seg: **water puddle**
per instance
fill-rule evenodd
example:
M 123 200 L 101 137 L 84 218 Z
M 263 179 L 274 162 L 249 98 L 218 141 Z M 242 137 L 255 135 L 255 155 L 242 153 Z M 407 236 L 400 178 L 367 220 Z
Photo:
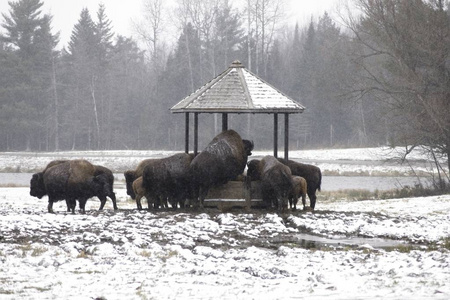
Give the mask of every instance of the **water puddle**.
M 325 247 L 338 247 L 364 248 L 369 246 L 376 249 L 381 249 L 390 250 L 398 248 L 408 247 L 412 247 L 411 245 L 403 241 L 378 238 L 365 238 L 361 237 L 341 238 L 329 238 L 317 236 L 305 233 L 299 233 L 301 234 L 296 234 L 289 239 L 289 241 L 284 240 L 284 242 L 292 243 L 297 245 L 302 248 L 309 249 L 319 249 Z M 272 240 L 273 243 L 279 243 L 283 242 L 283 237 L 278 240 Z

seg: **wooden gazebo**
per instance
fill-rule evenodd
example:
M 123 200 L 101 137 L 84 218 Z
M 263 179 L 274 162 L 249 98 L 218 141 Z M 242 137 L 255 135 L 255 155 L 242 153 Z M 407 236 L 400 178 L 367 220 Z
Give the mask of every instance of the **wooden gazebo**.
M 266 82 L 248 70 L 238 61 L 234 61 L 229 68 L 193 93 L 182 100 L 169 110 L 173 113 L 185 113 L 185 152 L 189 153 L 189 116 L 192 112 L 194 116 L 194 153 L 198 154 L 198 115 L 201 113 L 217 113 L 222 115 L 222 131 L 228 129 L 228 115 L 233 113 L 270 114 L 274 114 L 274 129 L 273 133 L 274 147 L 273 145 L 274 156 L 277 157 L 278 149 L 278 114 L 284 114 L 284 124 L 285 128 L 284 145 L 284 157 L 288 160 L 289 138 L 289 114 L 298 113 L 302 113 L 305 107 L 288 97 Z

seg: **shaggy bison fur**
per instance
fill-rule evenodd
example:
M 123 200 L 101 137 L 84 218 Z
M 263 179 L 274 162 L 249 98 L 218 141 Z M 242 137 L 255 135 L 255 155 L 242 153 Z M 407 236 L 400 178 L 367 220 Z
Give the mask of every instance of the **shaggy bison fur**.
M 305 178 L 307 185 L 307 193 L 310 200 L 310 206 L 313 211 L 316 203 L 316 190 L 320 191 L 321 187 L 322 174 L 320 168 L 313 165 L 305 164 L 297 162 L 292 160 L 277 159 L 282 163 L 290 168 L 293 175 L 298 176 Z
M 293 189 L 293 184 L 291 170 L 286 166 L 281 163 L 273 156 L 266 156 L 259 160 L 251 160 L 248 165 L 247 175 L 253 180 L 261 180 L 261 187 L 263 196 L 263 200 L 267 205 L 276 207 L 280 210 L 284 210 L 287 209 L 289 195 Z
M 96 170 L 95 166 L 85 160 L 73 160 L 54 163 L 50 163 L 43 172 L 34 174 L 30 182 L 30 195 L 40 198 L 48 194 L 48 212 L 53 213 L 53 203 L 62 200 L 66 200 L 67 208 L 74 213 L 76 201 L 78 199 L 81 211 L 85 213 L 85 204 L 87 200 L 92 197 L 97 196 L 102 202 L 106 201 L 106 195 L 108 195 L 110 190 L 108 176 L 103 172 L 96 176 L 95 174 Z
M 180 153 L 161 159 L 155 160 L 145 166 L 142 177 L 142 187 L 145 191 L 147 200 L 151 200 L 147 197 L 153 198 L 157 206 L 159 202 L 164 205 L 168 200 L 172 207 L 172 208 L 176 209 L 178 205 L 184 207 L 186 198 L 190 197 L 190 187 L 189 168 L 194 156 L 192 154 Z
M 199 205 L 202 209 L 204 200 L 207 195 L 210 188 L 222 184 L 234 179 L 244 171 L 247 162 L 248 156 L 250 156 L 254 146 L 252 141 L 247 140 L 243 140 L 239 134 L 233 130 L 227 130 L 219 134 L 207 145 L 205 149 L 194 158 L 190 166 L 190 170 L 192 189 L 195 198 L 198 198 Z

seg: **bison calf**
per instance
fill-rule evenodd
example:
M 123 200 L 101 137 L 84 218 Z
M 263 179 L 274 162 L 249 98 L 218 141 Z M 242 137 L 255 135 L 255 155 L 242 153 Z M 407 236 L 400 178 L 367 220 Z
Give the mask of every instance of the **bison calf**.
M 301 195 L 302 198 L 303 210 L 305 210 L 305 202 L 307 190 L 307 184 L 306 180 L 302 177 L 298 176 L 294 176 L 292 177 L 293 187 L 290 194 L 289 195 L 289 203 L 290 209 L 294 208 L 294 210 L 296 210 L 296 206 Z
M 128 170 L 124 172 L 124 178 L 125 176 L 127 195 L 128 195 L 133 199 L 137 198 L 136 197 L 133 190 L 133 183 L 135 180 L 143 175 L 143 171 L 146 166 L 153 163 L 153 162 L 157 160 L 158 159 L 146 159 L 141 161 L 138 165 L 135 170 Z
M 310 206 L 313 211 L 316 203 L 316 190 L 320 191 L 321 187 L 322 174 L 320 168 L 313 165 L 305 164 L 297 162 L 292 160 L 277 159 L 282 163 L 290 168 L 292 175 L 300 176 L 306 179 L 307 185 L 307 194 L 310 200 Z

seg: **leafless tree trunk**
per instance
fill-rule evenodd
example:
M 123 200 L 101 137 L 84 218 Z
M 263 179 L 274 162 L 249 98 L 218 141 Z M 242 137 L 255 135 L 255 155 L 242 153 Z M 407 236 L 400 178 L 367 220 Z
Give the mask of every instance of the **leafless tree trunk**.
M 54 120 L 55 140 L 55 151 L 59 151 L 59 107 L 57 90 L 56 81 L 56 72 L 54 58 L 52 55 L 52 83 L 53 87 L 54 103 Z
M 100 127 L 98 117 L 97 105 L 96 101 L 95 92 L 95 83 L 96 79 L 95 76 L 93 76 L 91 82 L 91 87 L 90 85 L 91 93 L 91 97 L 93 106 L 95 121 L 96 128 L 97 134 L 97 149 L 100 149 Z

